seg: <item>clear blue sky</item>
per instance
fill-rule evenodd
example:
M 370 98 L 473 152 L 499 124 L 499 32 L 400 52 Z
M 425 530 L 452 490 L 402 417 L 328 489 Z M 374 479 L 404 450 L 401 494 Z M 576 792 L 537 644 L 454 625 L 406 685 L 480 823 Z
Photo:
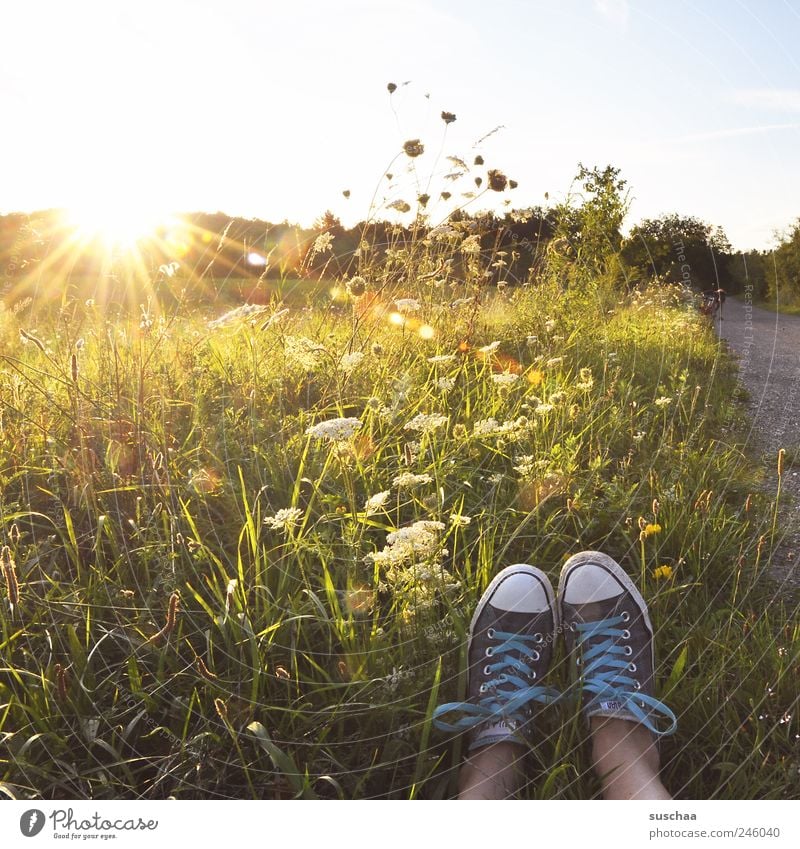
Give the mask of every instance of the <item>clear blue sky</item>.
M 566 194 L 578 163 L 620 166 L 632 189 L 631 220 L 676 211 L 722 225 L 737 248 L 767 247 L 775 230 L 788 227 L 800 214 L 800 71 L 796 48 L 800 41 L 800 4 L 773 0 L 738 2 L 644 2 L 617 0 L 524 1 L 362 0 L 267 2 L 252 0 L 140 0 L 136 3 L 92 0 L 28 0 L 0 7 L 4 45 L 0 60 L 3 118 L 0 133 L 0 211 L 70 205 L 113 213 L 115 205 L 143 210 L 200 209 L 307 223 L 328 207 L 350 222 L 367 215 L 377 185 L 377 200 L 413 199 L 417 186 L 437 195 L 450 164 L 436 154 L 473 158 L 476 152 L 520 182 L 513 205 L 534 205 Z M 380 177 L 403 141 L 416 136 L 427 145 L 415 175 L 405 173 L 403 159 L 393 166 L 399 184 L 393 189 Z M 458 115 L 443 139 L 442 108 Z M 474 142 L 499 124 L 505 127 L 474 149 Z M 390 101 L 385 84 L 406 82 Z M 458 182 L 454 194 L 471 188 Z

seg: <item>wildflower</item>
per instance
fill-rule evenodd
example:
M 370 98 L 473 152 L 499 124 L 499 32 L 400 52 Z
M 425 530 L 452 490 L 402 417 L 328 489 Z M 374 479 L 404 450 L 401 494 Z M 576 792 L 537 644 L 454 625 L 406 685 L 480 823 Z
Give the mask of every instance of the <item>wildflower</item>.
M 454 527 L 465 527 L 469 525 L 472 521 L 471 517 L 460 514 L 450 514 L 450 524 Z
M 430 483 L 434 480 L 431 475 L 426 473 L 419 474 L 415 474 L 408 472 L 404 472 L 393 478 L 392 485 L 398 489 L 408 489 L 425 484 Z
M 673 399 L 670 397 L 662 396 L 654 400 L 655 405 L 659 407 L 665 407 L 671 403 Z
M 279 509 L 274 516 L 265 518 L 263 523 L 273 530 L 278 530 L 287 531 L 294 527 L 302 516 L 304 512 L 299 508 L 292 507 Z
M 481 250 L 480 241 L 478 235 L 470 235 L 460 244 L 460 251 L 465 254 L 472 255 L 480 254 Z
M 387 502 L 390 496 L 390 491 L 381 491 L 369 497 L 365 502 L 364 509 L 366 515 L 371 515 L 381 510 Z
M 504 191 L 507 186 L 507 177 L 500 171 L 496 169 L 489 170 L 487 175 L 489 188 L 493 191 L 500 192 Z
M 332 249 L 332 243 L 335 237 L 331 234 L 326 232 L 327 233 L 321 233 L 315 240 L 312 250 L 312 255 L 324 253 Z
M 446 392 L 452 390 L 455 384 L 455 378 L 449 377 L 441 377 L 436 381 L 436 385 L 439 390 Z
M 536 406 L 534 412 L 538 415 L 544 415 L 550 412 L 554 409 L 554 405 L 550 403 L 541 403 Z
M 426 360 L 430 363 L 435 364 L 441 364 L 453 361 L 455 358 L 455 354 L 446 354 L 442 355 L 438 355 L 430 357 Z
M 284 340 L 284 352 L 290 363 L 307 372 L 313 371 L 318 366 L 321 354 L 325 351 L 322 346 L 305 336 L 287 336 Z
M 501 343 L 500 341 L 494 341 L 478 349 L 478 353 L 485 355 L 488 355 L 493 353 L 500 347 Z
M 380 399 L 373 396 L 368 399 L 366 403 L 367 408 L 373 411 L 378 411 L 382 408 L 382 403 Z
M 379 343 L 376 342 L 372 344 L 371 349 L 372 354 L 376 356 L 381 356 L 383 353 L 383 346 Z
M 563 402 L 566 398 L 566 393 L 563 391 L 556 391 L 551 394 L 549 400 L 553 404 L 557 404 Z
M 594 382 L 592 372 L 590 368 L 581 368 L 579 373 L 580 381 L 576 385 L 576 389 L 583 391 L 588 391 L 593 388 Z
M 463 439 L 467 437 L 468 432 L 466 427 L 463 423 L 459 423 L 454 426 L 453 431 L 453 437 L 456 439 Z
M 673 568 L 670 566 L 665 564 L 658 567 L 654 570 L 653 575 L 656 580 L 665 579 L 665 580 L 671 578 L 673 575 Z
M 386 538 L 386 545 L 383 550 L 366 556 L 367 561 L 388 567 L 397 566 L 406 563 L 426 563 L 447 555 L 447 549 L 439 549 L 439 533 L 445 529 L 445 525 L 439 521 L 422 520 L 388 534 Z
M 456 115 L 453 113 L 445 111 L 441 111 L 441 117 L 445 124 L 450 124 L 456 120 Z
M 317 439 L 323 439 L 333 442 L 343 441 L 348 439 L 354 435 L 362 426 L 362 422 L 356 418 L 338 418 L 319 423 L 306 429 L 305 434 Z
M 656 535 L 662 531 L 661 525 L 657 523 L 646 523 L 642 529 L 641 528 L 640 539 L 644 539 L 652 535 Z
M 545 328 L 548 332 L 553 330 L 555 327 L 556 323 L 554 319 L 548 319 L 545 323 Z
M 519 375 L 509 372 L 501 372 L 503 373 L 491 374 L 491 381 L 502 388 L 513 386 L 519 379 Z
M 348 280 L 346 284 L 347 292 L 353 297 L 360 297 L 366 292 L 366 281 L 364 277 L 357 275 Z
M 357 367 L 364 358 L 365 354 L 360 351 L 355 351 L 351 353 L 343 355 L 340 361 L 339 366 L 343 372 L 347 372 L 351 371 Z
M 419 311 L 421 307 L 419 300 L 410 298 L 403 298 L 399 299 L 395 299 L 394 303 L 397 309 L 400 313 L 406 313 Z
M 545 366 L 549 368 L 553 368 L 562 364 L 563 362 L 563 357 L 554 357 L 546 360 Z
M 457 299 L 450 304 L 451 308 L 457 308 L 471 304 L 475 301 L 475 297 L 467 297 L 463 298 Z
M 423 154 L 424 150 L 424 146 L 419 139 L 407 140 L 403 145 L 404 152 L 411 158 L 415 158 Z
M 404 430 L 412 430 L 427 433 L 432 431 L 447 424 L 448 419 L 445 415 L 425 414 L 420 413 L 404 425 Z
M 491 418 L 475 422 L 473 426 L 473 435 L 480 437 L 506 436 L 515 434 L 527 427 L 529 423 L 526 417 L 520 417 L 515 420 L 510 420 L 500 423 L 495 418 Z

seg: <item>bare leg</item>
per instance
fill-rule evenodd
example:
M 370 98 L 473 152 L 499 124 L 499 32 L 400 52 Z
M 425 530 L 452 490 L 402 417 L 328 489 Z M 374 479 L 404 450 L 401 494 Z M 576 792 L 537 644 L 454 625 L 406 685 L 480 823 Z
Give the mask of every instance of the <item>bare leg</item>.
M 509 742 L 500 742 L 477 749 L 465 762 L 460 771 L 459 790 L 459 800 L 482 800 L 511 798 L 518 789 L 520 782 L 520 772 L 526 748 L 520 744 Z
M 631 799 L 668 800 L 672 798 L 661 782 L 659 776 L 659 755 L 653 736 L 644 725 L 621 719 L 595 716 L 591 718 L 592 756 L 595 770 L 602 782 L 604 799 L 612 800 Z

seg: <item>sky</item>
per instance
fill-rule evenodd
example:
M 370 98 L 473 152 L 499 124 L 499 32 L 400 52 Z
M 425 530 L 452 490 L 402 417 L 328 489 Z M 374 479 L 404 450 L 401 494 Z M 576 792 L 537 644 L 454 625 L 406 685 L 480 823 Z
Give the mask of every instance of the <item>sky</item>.
M 431 220 L 443 219 L 456 199 L 476 210 L 501 203 L 494 193 L 463 199 L 479 169 L 452 183 L 450 154 L 471 164 L 477 153 L 520 183 L 510 198 L 518 208 L 567 197 L 579 164 L 619 167 L 632 193 L 629 223 L 675 211 L 722 226 L 737 249 L 768 248 L 800 215 L 800 65 L 795 48 L 800 41 L 800 2 L 777 0 L 639 2 L 622 0 L 369 0 L 260 0 L 138 0 L 134 3 L 111 0 L 8 0 L 0 4 L 0 213 L 68 206 L 94 217 L 135 210 L 145 219 L 170 211 L 201 210 L 309 224 L 327 208 L 349 223 L 372 216 L 398 217 L 385 204 L 447 189 L 455 198 L 430 203 Z M 426 153 L 412 163 L 400 152 L 404 140 L 420 138 Z M 445 126 L 440 111 L 455 112 L 457 121 Z M 390 97 L 387 82 L 399 87 Z

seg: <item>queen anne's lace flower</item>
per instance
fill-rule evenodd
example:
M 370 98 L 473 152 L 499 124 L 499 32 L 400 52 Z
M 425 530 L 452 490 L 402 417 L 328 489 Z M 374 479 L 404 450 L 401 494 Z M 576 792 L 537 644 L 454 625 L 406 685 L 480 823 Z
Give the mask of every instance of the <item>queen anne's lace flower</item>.
M 447 424 L 448 420 L 447 416 L 432 414 L 421 414 L 417 415 L 404 425 L 404 430 L 409 430 L 427 433 L 432 431 Z
M 371 515 L 377 512 L 383 508 L 387 502 L 390 496 L 390 491 L 381 491 L 369 497 L 364 506 L 365 515 Z
M 419 474 L 415 474 L 408 472 L 404 472 L 394 478 L 392 482 L 397 489 L 407 489 L 424 484 L 431 483 L 433 480 L 432 476 L 426 473 Z
M 306 429 L 306 434 L 317 439 L 324 439 L 333 442 L 343 441 L 348 439 L 354 435 L 362 426 L 362 422 L 356 418 L 337 418 L 316 424 Z
M 295 526 L 303 514 L 303 510 L 293 507 L 291 508 L 285 508 L 278 510 L 274 517 L 265 517 L 264 523 L 269 527 L 275 530 L 282 530 L 286 531 Z

